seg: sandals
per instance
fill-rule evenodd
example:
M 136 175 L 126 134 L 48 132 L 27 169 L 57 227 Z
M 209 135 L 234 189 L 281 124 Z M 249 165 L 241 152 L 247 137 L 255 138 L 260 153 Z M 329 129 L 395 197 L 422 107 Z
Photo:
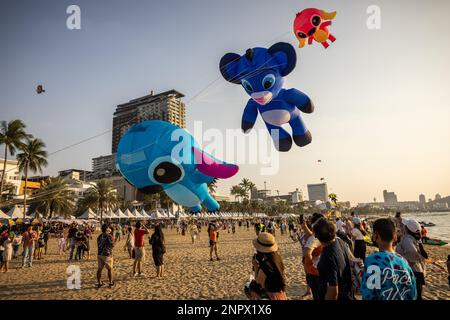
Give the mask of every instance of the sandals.
M 97 284 L 97 288 L 99 288 L 103 286 L 104 286 L 104 282 L 100 282 L 102 283 Z
M 115 284 L 114 280 L 112 283 L 109 283 L 109 288 L 113 287 Z

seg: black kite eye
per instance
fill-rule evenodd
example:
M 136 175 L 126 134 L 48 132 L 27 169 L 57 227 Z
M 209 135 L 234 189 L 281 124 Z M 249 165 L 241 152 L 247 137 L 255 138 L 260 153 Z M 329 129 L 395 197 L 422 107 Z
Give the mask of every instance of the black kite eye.
M 321 18 L 318 16 L 313 16 L 311 21 L 313 25 L 317 27 L 321 22 Z
M 253 88 L 251 84 L 247 80 L 243 79 L 242 80 L 241 82 L 243 86 L 248 92 L 252 93 L 250 92 L 253 92 Z
M 177 166 L 169 162 L 162 162 L 155 168 L 153 173 L 154 179 L 158 182 L 162 184 L 168 184 L 173 183 L 177 181 L 181 178 L 182 174 L 182 170 Z
M 307 38 L 306 34 L 302 33 L 303 32 L 299 32 L 297 33 L 298 37 L 303 38 Z

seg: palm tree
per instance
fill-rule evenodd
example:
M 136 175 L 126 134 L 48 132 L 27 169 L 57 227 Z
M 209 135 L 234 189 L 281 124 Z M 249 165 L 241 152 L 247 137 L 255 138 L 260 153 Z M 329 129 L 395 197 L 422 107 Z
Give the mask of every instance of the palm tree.
M 60 177 L 50 177 L 34 196 L 33 202 L 30 206 L 30 210 L 35 210 L 44 213 L 44 217 L 52 217 L 54 213 L 61 214 L 65 217 L 69 216 L 72 211 L 73 212 L 75 199 L 73 191 L 69 190 L 67 182 Z
M 102 220 L 103 212 L 109 208 L 109 210 L 119 205 L 119 200 L 116 189 L 111 181 L 106 179 L 100 179 L 96 185 L 87 190 L 82 204 L 90 208 L 95 207 L 100 211 L 100 220 Z
M 144 209 L 149 211 L 158 209 L 157 208 L 157 203 L 161 202 L 160 201 L 160 194 L 158 193 L 154 193 L 156 194 L 148 194 L 144 195 L 143 199 Z
M 42 173 L 43 167 L 47 166 L 47 152 L 44 150 L 45 146 L 44 142 L 42 140 L 29 137 L 24 145 L 21 150 L 22 152 L 16 156 L 17 158 L 19 166 L 19 170 L 24 173 L 25 177 L 24 198 L 24 219 L 26 215 L 27 186 L 28 180 L 28 175 L 29 171 Z
M 255 184 L 252 182 L 247 178 L 243 178 L 240 184 L 239 185 L 241 186 L 245 193 L 244 197 L 245 199 L 249 199 L 251 196 L 251 192 L 254 188 L 255 190 Z
M 232 186 L 232 188 L 230 190 L 231 196 L 232 194 L 235 198 L 235 200 L 236 200 L 242 197 L 244 192 L 243 188 L 239 185 L 234 185 L 236 186 Z
M 6 173 L 6 167 L 8 154 L 8 150 L 11 157 L 15 155 L 17 149 L 23 148 L 23 140 L 28 137 L 24 129 L 26 128 L 25 124 L 20 120 L 15 120 L 8 122 L 2 121 L 0 125 L 0 145 L 4 145 L 4 158 L 2 174 L 0 182 L 0 195 L 2 195 Z
M 164 205 L 166 209 L 169 209 L 170 205 L 171 207 L 173 203 L 173 200 L 163 191 L 159 193 L 159 197 L 161 206 L 163 206 Z

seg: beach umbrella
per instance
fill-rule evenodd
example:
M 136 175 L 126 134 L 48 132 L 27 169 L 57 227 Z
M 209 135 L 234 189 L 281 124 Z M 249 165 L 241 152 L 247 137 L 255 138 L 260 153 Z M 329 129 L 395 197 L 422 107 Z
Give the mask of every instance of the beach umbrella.
M 33 225 L 37 225 L 41 222 L 36 218 L 34 219 L 33 219 L 31 224 Z

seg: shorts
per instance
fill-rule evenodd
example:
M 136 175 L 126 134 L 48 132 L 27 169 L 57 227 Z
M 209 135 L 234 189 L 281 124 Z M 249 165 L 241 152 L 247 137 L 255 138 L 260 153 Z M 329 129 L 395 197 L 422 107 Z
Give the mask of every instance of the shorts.
M 111 256 L 100 256 L 99 254 L 98 259 L 98 267 L 99 269 L 103 269 L 105 266 L 107 270 L 112 270 L 113 266 L 113 257 Z
M 216 243 L 216 241 L 211 240 L 209 241 L 210 247 L 211 247 L 215 245 Z
M 135 258 L 133 258 L 137 261 L 145 261 L 145 251 L 144 247 L 135 247 L 134 250 L 135 254 Z

